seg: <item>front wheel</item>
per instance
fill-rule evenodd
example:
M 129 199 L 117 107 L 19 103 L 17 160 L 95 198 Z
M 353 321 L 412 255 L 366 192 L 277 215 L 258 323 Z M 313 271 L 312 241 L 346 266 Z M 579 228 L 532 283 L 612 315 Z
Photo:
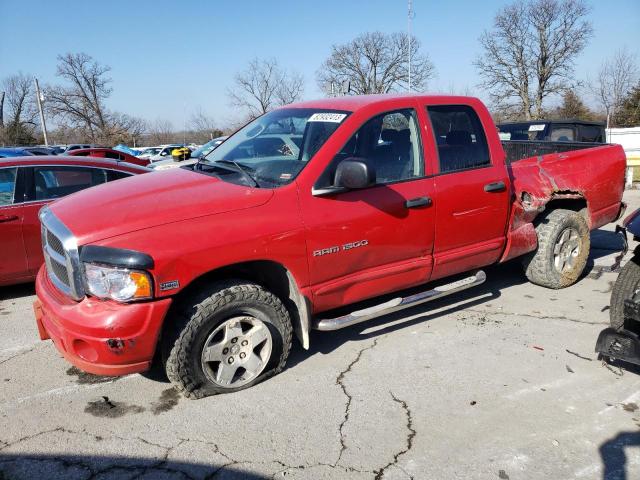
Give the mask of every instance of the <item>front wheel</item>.
M 582 215 L 574 211 L 562 209 L 556 209 L 548 213 L 545 217 L 536 227 L 536 231 L 538 239 L 538 247 L 536 251 L 526 256 L 523 261 L 527 278 L 533 283 L 549 288 L 557 289 L 567 287 L 573 284 L 578 280 L 586 265 L 590 249 L 590 237 L 588 224 Z
M 627 299 L 634 299 L 634 297 L 640 296 L 640 257 L 634 256 L 622 269 L 613 287 L 610 302 L 610 323 L 612 327 L 618 330 L 624 328 L 624 301 Z
M 236 391 L 247 388 L 277 373 L 283 368 L 291 348 L 292 328 L 287 310 L 278 298 L 257 284 L 239 281 L 229 281 L 212 286 L 210 290 L 202 293 L 185 302 L 173 318 L 167 319 L 173 322 L 163 340 L 163 354 L 167 376 L 172 383 L 189 398 L 200 398 L 211 395 Z

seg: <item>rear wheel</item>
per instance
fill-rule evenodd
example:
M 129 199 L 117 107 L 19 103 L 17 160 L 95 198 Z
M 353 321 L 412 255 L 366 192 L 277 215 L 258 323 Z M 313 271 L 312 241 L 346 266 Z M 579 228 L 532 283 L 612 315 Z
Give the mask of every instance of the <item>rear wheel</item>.
M 210 395 L 235 391 L 247 388 L 279 372 L 284 366 L 291 347 L 292 329 L 288 312 L 278 298 L 257 284 L 239 281 L 231 281 L 215 285 L 208 291 L 193 298 L 180 308 L 163 342 L 166 373 L 170 381 L 189 398 L 200 398 Z
M 590 249 L 590 240 L 588 224 L 582 215 L 574 211 L 562 209 L 557 209 L 549 212 L 546 216 L 536 227 L 536 231 L 538 239 L 538 247 L 535 252 L 525 257 L 523 261 L 527 278 L 533 283 L 550 288 L 557 289 L 572 285 L 578 280 L 586 265 Z
M 613 287 L 610 302 L 610 323 L 612 327 L 618 330 L 624 328 L 624 301 L 627 299 L 634 299 L 634 297 L 640 297 L 640 257 L 634 256 L 622 269 Z

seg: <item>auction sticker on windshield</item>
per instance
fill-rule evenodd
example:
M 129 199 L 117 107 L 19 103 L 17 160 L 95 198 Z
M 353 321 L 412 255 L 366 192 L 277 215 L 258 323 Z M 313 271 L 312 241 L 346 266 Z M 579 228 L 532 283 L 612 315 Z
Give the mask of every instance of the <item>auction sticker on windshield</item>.
M 545 126 L 544 124 L 532 124 L 534 125 L 530 125 L 528 130 L 531 131 L 540 131 L 544 130 Z
M 308 122 L 322 122 L 341 123 L 347 115 L 342 113 L 331 113 L 325 112 L 327 113 L 315 113 L 309 118 Z

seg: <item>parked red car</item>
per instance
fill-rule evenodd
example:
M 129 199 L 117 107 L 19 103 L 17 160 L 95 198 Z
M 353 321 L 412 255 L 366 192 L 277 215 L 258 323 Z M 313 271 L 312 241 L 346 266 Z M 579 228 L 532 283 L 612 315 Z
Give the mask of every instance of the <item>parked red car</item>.
M 126 153 L 114 149 L 99 147 L 94 148 L 89 148 L 73 150 L 67 153 L 67 155 L 76 156 L 88 156 L 98 158 L 107 158 L 142 166 L 146 166 L 150 163 L 148 159 L 142 159 Z
M 518 153 L 507 157 L 488 109 L 477 99 L 466 97 L 410 95 L 336 97 L 291 105 L 264 114 L 238 131 L 189 170 L 181 168 L 103 185 L 55 203 L 41 212 L 47 263 L 36 280 L 36 319 L 42 340 L 51 338 L 65 359 L 86 371 L 107 376 L 146 371 L 154 358 L 162 358 L 169 379 L 190 398 L 244 389 L 284 369 L 294 332 L 308 349 L 311 329 L 334 330 L 481 284 L 487 276 L 476 269 L 521 256 L 525 274 L 533 283 L 558 289 L 577 282 L 586 266 L 590 248 L 589 231 L 616 220 L 624 210 L 622 199 L 626 158 L 619 144 L 521 157 L 524 150 L 535 151 L 536 145 L 519 142 Z M 442 279 L 466 272 L 465 278 Z
M 46 204 L 61 197 L 95 185 L 151 171 L 143 167 L 111 160 L 62 156 L 29 156 L 0 159 L 0 286 L 32 281 L 43 262 L 43 258 L 38 211 Z

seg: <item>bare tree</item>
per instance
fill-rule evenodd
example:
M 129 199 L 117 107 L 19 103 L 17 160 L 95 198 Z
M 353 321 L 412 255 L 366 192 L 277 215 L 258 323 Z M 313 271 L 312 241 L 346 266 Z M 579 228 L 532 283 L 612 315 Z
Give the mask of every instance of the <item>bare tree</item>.
M 150 125 L 147 131 L 147 141 L 152 145 L 158 145 L 172 143 L 177 135 L 173 125 L 169 120 L 158 119 Z
M 228 91 L 231 105 L 242 109 L 249 118 L 255 118 L 274 108 L 299 100 L 302 96 L 304 84 L 304 80 L 302 76 L 294 72 L 288 72 L 280 67 L 276 59 L 261 60 L 254 58 L 249 64 L 247 69 L 237 74 L 234 79 L 234 88 Z
M 426 88 L 428 81 L 435 76 L 435 67 L 426 55 L 420 54 L 420 41 L 413 36 L 410 43 L 409 38 L 405 33 L 386 34 L 381 32 L 368 32 L 345 44 L 333 45 L 330 55 L 317 72 L 318 86 L 328 95 L 340 93 L 366 94 L 383 93 L 408 89 L 409 70 L 408 62 L 409 44 L 411 47 L 411 90 L 421 90 Z
M 615 53 L 613 57 L 603 62 L 598 73 L 595 82 L 590 82 L 590 87 L 596 98 L 604 109 L 607 117 L 607 129 L 615 122 L 615 113 L 620 107 L 625 97 L 631 90 L 638 76 L 638 68 L 635 56 L 629 53 L 627 49 L 623 48 Z
M 479 40 L 485 52 L 474 62 L 482 79 L 482 86 L 487 88 L 496 107 L 510 113 L 530 119 L 541 118 L 545 99 L 551 95 L 562 93 L 567 87 L 571 87 L 573 82 L 572 76 L 575 57 L 583 50 L 592 34 L 591 24 L 585 19 L 590 10 L 583 0 L 531 0 L 527 2 L 520 1 L 506 6 L 495 16 L 493 29 L 482 34 Z
M 111 68 L 96 61 L 90 56 L 84 53 L 68 53 L 58 57 L 57 75 L 66 81 L 66 85 L 58 85 L 50 86 L 45 89 L 45 104 L 48 112 L 57 119 L 58 124 L 62 125 L 69 131 L 80 133 L 84 139 L 99 143 L 113 143 L 126 140 L 140 134 L 144 128 L 143 121 L 127 115 L 110 111 L 105 104 L 112 92 L 110 74 Z
M 199 108 L 193 112 L 189 120 L 189 137 L 194 141 L 198 143 L 205 143 L 214 138 L 222 135 L 221 129 L 217 127 L 216 123 L 213 118 L 205 113 L 201 108 Z
M 36 121 L 38 113 L 35 102 L 34 85 L 33 80 L 30 76 L 20 72 L 4 79 L 2 83 L 2 90 L 6 93 L 4 102 L 7 108 L 6 114 L 3 114 L 4 126 L 4 141 L 15 144 L 21 144 L 32 143 L 35 139 L 34 134 L 36 126 Z

